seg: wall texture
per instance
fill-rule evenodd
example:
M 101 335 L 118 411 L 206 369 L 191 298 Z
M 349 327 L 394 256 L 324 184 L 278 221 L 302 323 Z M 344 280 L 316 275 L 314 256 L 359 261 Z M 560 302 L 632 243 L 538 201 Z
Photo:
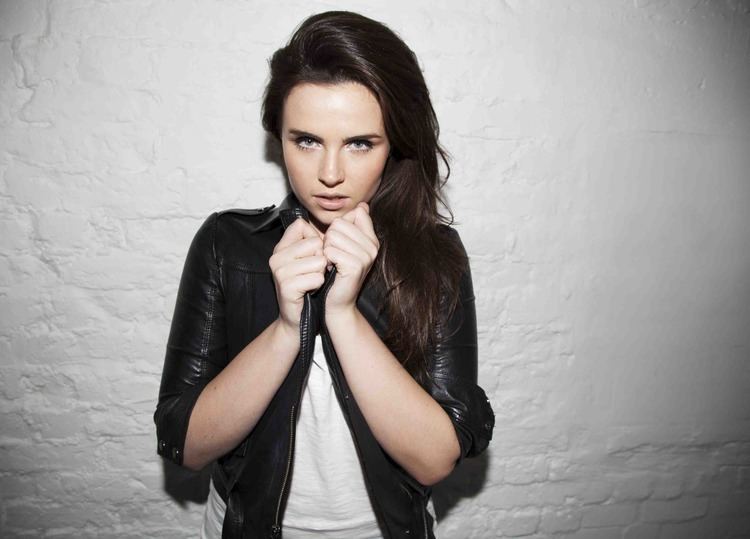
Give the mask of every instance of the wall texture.
M 387 22 L 407 40 L 422 61 L 453 162 L 449 196 L 473 265 L 480 321 L 481 379 L 497 412 L 495 439 L 485 457 L 467 462 L 435 492 L 443 538 L 491 537 L 672 539 L 750 537 L 750 3 L 741 1 L 393 1 L 208 1 L 0 0 L 0 536 L 5 537 L 196 537 L 205 480 L 166 466 L 157 457 L 152 419 L 167 335 L 183 260 L 192 235 L 209 212 L 226 207 L 256 207 L 278 202 L 284 193 L 283 175 L 267 150 L 258 114 L 268 58 L 307 13 L 345 6 Z

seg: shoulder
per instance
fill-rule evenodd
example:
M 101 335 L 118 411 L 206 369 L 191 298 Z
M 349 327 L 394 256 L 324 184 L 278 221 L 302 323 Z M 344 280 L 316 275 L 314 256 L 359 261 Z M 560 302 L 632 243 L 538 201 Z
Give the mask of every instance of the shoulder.
M 257 264 L 264 262 L 267 252 L 271 252 L 281 235 L 282 229 L 277 206 L 272 206 L 250 209 L 235 208 L 218 211 L 208 216 L 196 234 L 193 245 L 203 252 L 210 252 L 215 260 L 220 266 L 226 263 L 242 266 L 253 267 Z
M 217 212 L 217 216 L 228 215 L 250 217 L 255 217 L 261 215 L 265 215 L 277 207 L 274 205 L 264 207 L 251 209 L 246 209 L 238 208 L 228 209 Z
M 253 230 L 261 228 L 264 224 L 268 224 L 269 220 L 278 215 L 277 207 L 274 205 L 264 207 L 247 209 L 241 208 L 234 208 L 222 210 L 215 213 L 215 218 L 217 222 L 217 226 L 222 225 L 226 225 L 241 224 L 242 226 L 249 227 Z
M 468 256 L 462 240 L 458 231 L 451 225 L 440 223 L 437 228 L 438 230 L 438 235 L 444 246 L 445 250 L 448 254 L 458 255 L 462 259 L 468 260 Z
M 439 233 L 442 236 L 446 237 L 460 241 L 459 232 L 451 225 L 443 223 L 439 223 L 437 227 Z
M 280 226 L 280 222 L 278 212 L 278 208 L 274 205 L 264 207 L 248 209 L 238 208 L 227 209 L 216 212 L 209 217 L 209 221 L 213 219 L 217 239 L 223 236 L 232 236 L 236 235 L 243 236 L 260 232 Z

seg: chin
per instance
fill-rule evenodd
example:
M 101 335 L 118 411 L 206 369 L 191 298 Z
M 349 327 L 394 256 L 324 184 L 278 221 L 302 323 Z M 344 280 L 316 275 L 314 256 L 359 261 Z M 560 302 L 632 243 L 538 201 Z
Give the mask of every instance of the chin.
M 309 212 L 310 221 L 320 232 L 324 233 L 335 217 L 338 217 L 338 215 L 332 216 L 331 215 L 321 216 L 313 212 Z

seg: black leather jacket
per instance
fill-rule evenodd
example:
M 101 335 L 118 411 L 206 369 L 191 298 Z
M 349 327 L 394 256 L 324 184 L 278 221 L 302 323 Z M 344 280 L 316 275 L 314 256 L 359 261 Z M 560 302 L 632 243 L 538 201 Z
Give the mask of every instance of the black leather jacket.
M 258 210 L 231 210 L 212 214 L 198 231 L 190 247 L 182 275 L 168 343 L 155 417 L 159 454 L 181 465 L 189 416 L 201 391 L 235 356 L 279 315 L 275 289 L 268 261 L 285 228 L 299 216 L 308 216 L 292 195 L 278 208 L 271 207 Z M 329 275 L 320 290 L 305 295 L 300 326 L 301 349 L 287 376 L 253 430 L 239 446 L 219 459 L 211 475 L 218 491 L 227 504 L 222 538 L 280 538 L 284 506 L 288 492 L 295 430 L 295 414 L 300 400 L 302 383 L 311 363 L 315 334 L 321 332 L 324 351 L 334 382 L 334 389 L 353 436 L 376 517 L 385 538 L 432 538 L 432 520 L 425 508 L 432 489 L 418 483 L 386 454 L 377 442 L 350 392 L 324 324 L 322 299 L 335 276 Z M 429 380 L 422 385 L 448 414 L 456 430 L 462 457 L 478 455 L 488 445 L 494 425 L 494 415 L 484 392 L 477 384 L 476 321 L 471 277 L 468 268 L 462 280 L 458 305 L 446 324 L 428 366 Z M 381 310 L 382 298 L 375 286 L 365 285 L 358 299 L 358 308 L 381 337 L 385 334 L 386 322 Z

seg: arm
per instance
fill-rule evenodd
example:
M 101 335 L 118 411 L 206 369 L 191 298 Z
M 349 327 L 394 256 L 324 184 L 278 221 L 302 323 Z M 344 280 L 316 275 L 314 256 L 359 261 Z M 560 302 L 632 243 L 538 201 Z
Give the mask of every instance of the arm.
M 383 343 L 356 307 L 355 301 L 363 280 L 377 254 L 378 246 L 366 206 L 362 204 L 344 217 L 333 222 L 325 234 L 324 253 L 337 267 L 336 279 L 326 299 L 326 325 L 349 386 L 373 434 L 385 451 L 420 483 L 427 485 L 436 483 L 450 473 L 460 456 L 460 445 L 450 417 L 437 401 L 415 381 Z
M 459 300 L 454 310 L 444 316 L 446 322 L 439 333 L 436 349 L 429 359 L 426 392 L 411 377 L 390 353 L 358 311 L 341 315 L 344 319 L 330 322 L 332 336 L 335 329 L 339 344 L 335 346 L 351 389 L 377 440 L 390 456 L 422 484 L 431 485 L 445 477 L 461 459 L 480 455 L 487 447 L 492 437 L 495 421 L 494 413 L 483 389 L 477 385 L 477 338 L 475 301 L 470 270 L 467 266 L 460 283 Z M 339 315 L 326 313 L 327 320 Z M 457 438 L 459 450 L 452 443 Z
M 461 447 L 461 458 L 477 456 L 486 449 L 492 437 L 495 421 L 494 413 L 483 389 L 477 385 L 477 331 L 474 293 L 470 269 L 468 263 L 460 281 L 458 302 L 453 311 L 444 315 L 445 324 L 440 328 L 436 348 L 429 361 L 426 388 L 432 397 L 450 417 Z M 456 235 L 456 240 L 460 242 L 455 231 L 450 231 Z
M 183 465 L 197 471 L 235 447 L 250 433 L 262 415 L 286 376 L 299 350 L 299 331 L 289 333 L 286 327 L 277 319 L 247 346 L 214 378 L 209 382 L 200 394 L 190 417 L 186 435 Z
M 326 311 L 326 321 L 333 344 L 350 388 L 373 434 L 385 451 L 414 478 L 422 484 L 431 485 L 441 480 L 451 472 L 460 455 L 460 446 L 450 418 L 441 407 L 410 375 L 382 342 L 367 321 L 356 308 L 346 310 Z
M 215 213 L 199 231 L 191 246 L 184 269 L 167 350 L 159 401 L 155 417 L 159 439 L 159 453 L 192 469 L 198 469 L 237 446 L 252 430 L 286 376 L 299 350 L 299 319 L 304 291 L 318 287 L 322 283 L 325 260 L 319 252 L 323 243 L 311 227 L 301 221 L 290 226 L 276 248 L 270 262 L 274 275 L 280 307 L 280 317 L 229 362 L 226 353 L 223 291 L 214 252 Z

